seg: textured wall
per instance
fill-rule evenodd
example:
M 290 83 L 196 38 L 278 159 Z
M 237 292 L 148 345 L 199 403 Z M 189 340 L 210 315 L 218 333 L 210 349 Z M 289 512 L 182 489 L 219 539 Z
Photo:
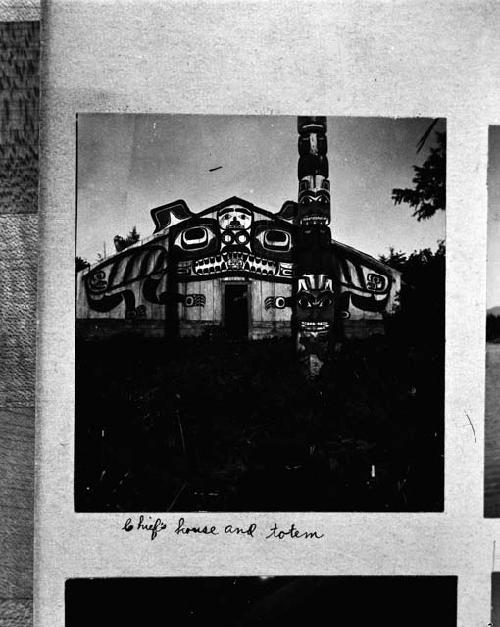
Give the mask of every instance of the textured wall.
M 38 140 L 39 56 L 39 24 L 35 22 L 2 22 L 0 28 L 0 213 L 36 213 L 37 207 L 38 163 Z
M 0 528 L 0 627 L 25 627 L 32 623 L 33 481 L 36 308 L 37 230 L 39 55 L 39 23 L 34 21 L 0 21 L 0 353 L 0 506 L 2 521 Z M 35 11 L 29 7 L 20 14 L 26 18 Z M 6 4 L 0 2 L 0 20 Z

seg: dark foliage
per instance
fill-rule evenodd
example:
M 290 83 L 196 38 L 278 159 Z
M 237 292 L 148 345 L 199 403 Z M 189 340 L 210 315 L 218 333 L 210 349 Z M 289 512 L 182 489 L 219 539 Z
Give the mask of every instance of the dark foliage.
M 395 206 L 404 203 L 409 204 L 414 210 L 413 214 L 419 221 L 430 218 L 438 211 L 445 210 L 446 202 L 446 132 L 436 132 L 437 145 L 430 148 L 430 154 L 422 166 L 413 166 L 415 173 L 413 180 L 414 188 L 393 188 L 392 196 Z
M 82 257 L 76 256 L 75 259 L 75 270 L 77 274 L 80 270 L 87 268 L 90 265 L 88 261 Z
M 136 227 L 134 225 L 129 232 L 125 237 L 118 235 L 114 236 L 114 243 L 116 252 L 120 252 L 125 249 L 138 242 L 140 238 L 140 235 L 137 231 Z
M 488 342 L 500 342 L 500 316 L 496 316 L 488 313 L 486 320 L 486 338 Z
M 442 447 L 443 397 L 441 364 L 416 347 L 411 351 L 381 336 L 366 341 L 345 341 L 335 360 L 324 368 L 320 381 L 310 384 L 302 378 L 291 341 L 232 342 L 222 339 L 187 339 L 172 343 L 128 337 L 77 343 L 76 448 L 76 507 L 78 511 L 440 511 L 442 507 Z
M 379 258 L 386 264 L 402 272 L 402 283 L 397 314 L 387 323 L 388 330 L 397 342 L 409 347 L 415 346 L 430 353 L 440 359 L 444 359 L 445 317 L 445 242 L 441 240 L 435 253 L 430 249 L 423 249 L 412 253 L 408 255 L 391 249 L 389 255 Z

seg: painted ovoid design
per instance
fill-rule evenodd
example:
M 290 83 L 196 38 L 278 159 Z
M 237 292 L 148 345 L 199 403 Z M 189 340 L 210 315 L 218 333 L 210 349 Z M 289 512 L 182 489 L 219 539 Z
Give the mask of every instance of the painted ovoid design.
M 205 307 L 206 303 L 206 296 L 202 294 L 188 294 L 183 296 L 182 302 L 185 307 Z
M 273 297 L 275 296 L 270 296 L 265 299 L 265 310 L 274 309 L 284 309 L 292 306 L 293 299 L 290 297 L 281 296 Z

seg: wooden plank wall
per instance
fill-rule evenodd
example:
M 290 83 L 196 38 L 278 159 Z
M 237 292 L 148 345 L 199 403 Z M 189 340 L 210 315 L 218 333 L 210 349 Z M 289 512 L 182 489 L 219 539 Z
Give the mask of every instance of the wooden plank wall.
M 184 295 L 199 294 L 205 296 L 205 305 L 202 307 L 184 307 L 179 304 L 179 319 L 181 322 L 203 322 L 215 325 L 220 325 L 222 320 L 222 307 L 221 309 L 222 298 L 221 279 L 212 279 L 214 280 L 194 281 L 183 283 L 179 283 L 178 289 L 180 293 Z
M 39 2 L 24 1 L 13 3 L 0 0 L 0 228 L 2 235 L 0 239 L 0 514 L 2 521 L 0 528 L 0 627 L 25 627 L 32 624 L 33 521 L 35 382 L 37 235 L 39 52 Z

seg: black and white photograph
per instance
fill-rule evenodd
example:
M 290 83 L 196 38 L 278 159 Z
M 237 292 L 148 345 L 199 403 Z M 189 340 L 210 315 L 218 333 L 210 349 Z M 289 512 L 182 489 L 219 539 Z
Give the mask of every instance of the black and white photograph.
M 488 175 L 488 211 L 487 254 L 486 335 L 486 387 L 485 410 L 485 505 L 484 512 L 486 517 L 500 517 L 500 126 L 489 126 Z
M 386 627 L 456 627 L 456 577 L 349 576 L 345 577 L 317 576 L 253 576 L 249 577 L 218 577 L 74 579 L 66 581 L 65 602 L 66 627 L 83 627 L 89 625 L 97 627 L 125 627 L 143 624 L 174 624 L 202 625 L 215 624 L 223 627 L 285 624 L 292 626 L 316 624 L 324 622 L 343 627 L 364 627 L 368 625 L 382 625 Z
M 75 511 L 443 511 L 446 126 L 444 119 L 183 115 L 78 114 L 77 124 Z

